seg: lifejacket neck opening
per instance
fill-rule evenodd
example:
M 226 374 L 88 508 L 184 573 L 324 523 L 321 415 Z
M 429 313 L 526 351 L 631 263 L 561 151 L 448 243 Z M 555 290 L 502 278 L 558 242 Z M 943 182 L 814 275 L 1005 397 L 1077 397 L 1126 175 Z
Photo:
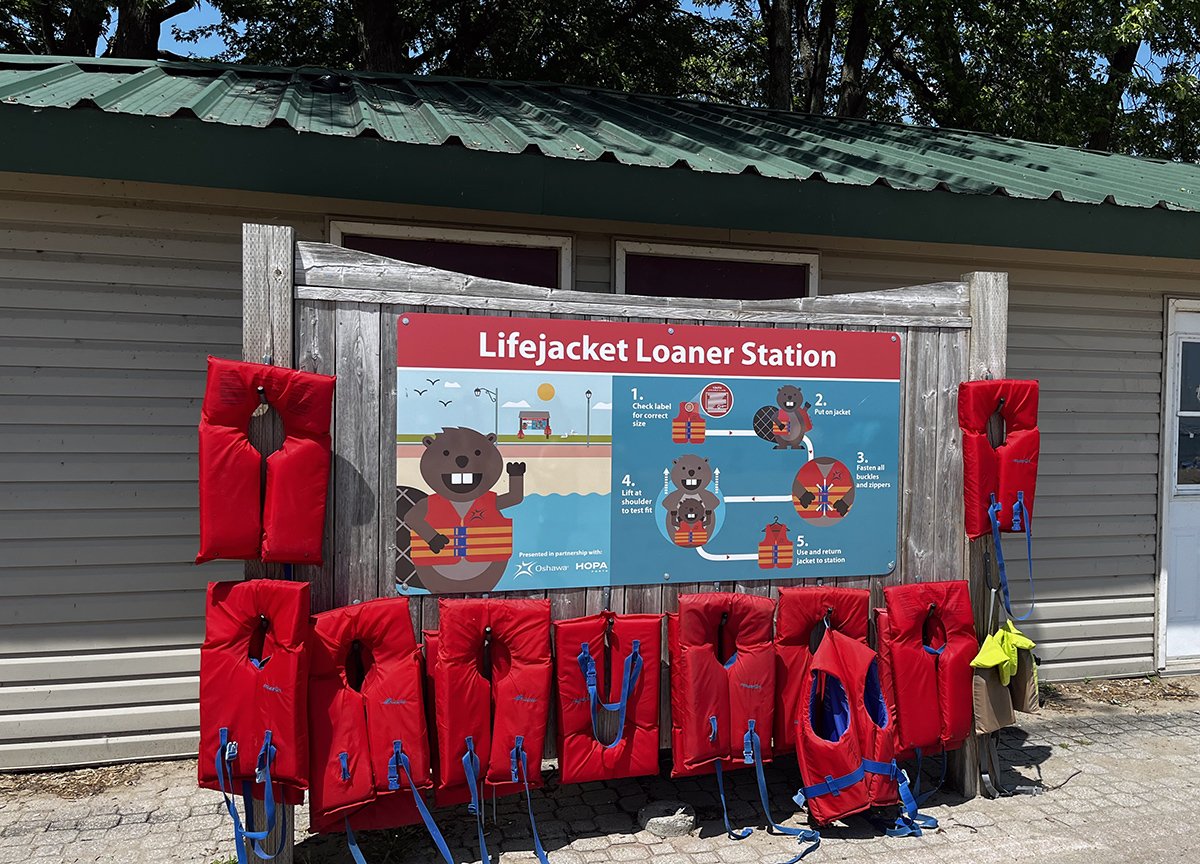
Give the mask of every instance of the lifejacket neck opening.
M 997 407 L 989 419 L 987 426 L 988 437 L 993 447 L 998 447 L 1004 444 L 1007 438 L 1007 429 L 1004 415 L 1005 397 L 1001 396 L 998 399 Z
M 728 666 L 736 654 L 735 645 L 736 640 L 728 637 L 727 626 L 730 612 L 724 611 L 721 616 L 717 629 L 714 645 L 718 661 L 724 666 Z
M 612 633 L 615 621 L 613 616 L 608 615 L 603 634 L 603 674 L 602 683 L 604 699 L 608 699 L 611 693 L 612 675 Z
M 258 623 L 251 632 L 248 645 L 248 658 L 256 668 L 261 668 L 269 658 L 264 658 L 265 642 L 266 635 L 269 630 L 269 621 L 264 614 L 259 613 Z
M 939 653 L 946 644 L 946 635 L 945 626 L 938 612 L 936 603 L 930 603 L 926 617 L 922 627 L 922 641 L 924 647 L 935 653 Z
M 815 624 L 810 632 L 809 639 L 809 648 L 810 654 L 815 654 L 828 630 L 832 629 L 832 615 L 834 611 L 832 607 L 827 607 L 825 613 L 819 621 Z
M 492 663 L 492 643 L 493 633 L 491 625 L 484 628 L 482 647 L 480 658 L 480 673 L 485 680 L 491 682 L 493 678 Z
M 356 692 L 361 692 L 365 678 L 372 664 L 372 660 L 369 651 L 365 651 L 361 641 L 356 639 L 352 641 L 345 662 L 345 675 L 347 685 Z

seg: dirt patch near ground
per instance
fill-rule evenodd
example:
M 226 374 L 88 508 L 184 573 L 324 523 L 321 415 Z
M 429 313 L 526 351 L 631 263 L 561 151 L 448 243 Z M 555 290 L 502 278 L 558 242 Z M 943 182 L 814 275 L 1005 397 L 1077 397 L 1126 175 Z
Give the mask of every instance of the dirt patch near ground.
M 70 800 L 88 798 L 117 787 L 136 786 L 142 776 L 142 765 L 126 764 L 63 772 L 10 775 L 0 775 L 0 796 L 19 793 L 30 794 L 47 794 Z
M 1042 704 L 1050 709 L 1067 713 L 1099 705 L 1108 705 L 1139 710 L 1161 709 L 1172 703 L 1185 703 L 1200 700 L 1200 677 L 1183 677 L 1161 678 L 1156 675 L 1125 679 L 1103 679 L 1061 683 L 1042 683 L 1041 688 Z

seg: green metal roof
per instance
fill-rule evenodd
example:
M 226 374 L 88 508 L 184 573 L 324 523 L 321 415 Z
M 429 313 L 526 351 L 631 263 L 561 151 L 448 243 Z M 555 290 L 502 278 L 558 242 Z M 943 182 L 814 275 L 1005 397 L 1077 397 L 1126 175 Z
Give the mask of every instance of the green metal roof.
M 0 119 L 7 104 L 37 109 L 97 110 L 110 114 L 198 120 L 224 126 L 248 128 L 284 127 L 299 133 L 418 145 L 453 146 L 496 154 L 533 154 L 555 159 L 779 179 L 1042 200 L 1200 212 L 1200 167 L 1027 142 L 976 133 L 850 120 L 559 85 L 208 64 L 0 55 Z M 0 147 L 0 171 L 6 168 Z

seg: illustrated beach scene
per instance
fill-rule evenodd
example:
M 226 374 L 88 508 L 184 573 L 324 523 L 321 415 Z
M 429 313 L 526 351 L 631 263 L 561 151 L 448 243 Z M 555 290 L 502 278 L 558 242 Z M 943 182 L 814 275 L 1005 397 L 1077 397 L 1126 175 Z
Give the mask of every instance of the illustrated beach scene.
M 594 583 L 597 570 L 607 571 L 609 557 L 612 426 L 612 376 L 562 373 L 441 370 L 400 367 L 397 371 L 397 587 L 401 593 L 523 590 L 537 584 L 566 588 Z
M 465 427 L 496 436 L 495 441 L 505 459 L 526 462 L 525 496 L 557 494 L 609 494 L 611 486 L 612 377 L 603 375 L 447 370 L 399 368 L 397 378 L 397 485 L 421 486 L 419 463 L 424 450 L 423 439 L 448 427 Z

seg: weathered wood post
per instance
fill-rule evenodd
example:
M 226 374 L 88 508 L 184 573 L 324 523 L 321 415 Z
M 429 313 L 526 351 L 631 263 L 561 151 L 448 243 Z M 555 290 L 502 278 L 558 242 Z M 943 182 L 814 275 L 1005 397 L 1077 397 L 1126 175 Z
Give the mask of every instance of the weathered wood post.
M 243 361 L 290 367 L 293 363 L 293 335 L 294 229 L 288 226 L 245 224 L 243 230 Z M 267 851 L 280 850 L 274 861 L 278 864 L 291 864 L 293 857 L 294 829 L 294 807 L 282 804 L 282 813 L 270 835 L 261 845 Z M 283 430 L 279 417 L 274 411 L 266 410 L 252 421 L 249 440 L 265 456 L 282 444 Z M 284 578 L 284 565 L 247 560 L 244 571 L 245 578 Z M 254 801 L 255 826 L 265 825 L 266 819 L 263 801 Z
M 966 273 L 961 279 L 968 285 L 971 322 L 966 380 L 994 379 L 1004 377 L 1006 373 L 1008 318 L 1008 274 L 995 272 Z M 982 636 L 987 626 L 987 602 L 990 589 L 984 560 L 994 560 L 994 543 L 990 534 L 968 542 L 962 570 L 968 580 L 974 609 L 977 632 Z M 973 733 L 957 753 L 950 775 L 962 793 L 970 799 L 978 795 L 980 782 L 977 738 Z M 989 429 L 994 445 L 999 443 L 1000 431 L 997 424 Z M 961 523 L 955 530 L 963 531 Z

